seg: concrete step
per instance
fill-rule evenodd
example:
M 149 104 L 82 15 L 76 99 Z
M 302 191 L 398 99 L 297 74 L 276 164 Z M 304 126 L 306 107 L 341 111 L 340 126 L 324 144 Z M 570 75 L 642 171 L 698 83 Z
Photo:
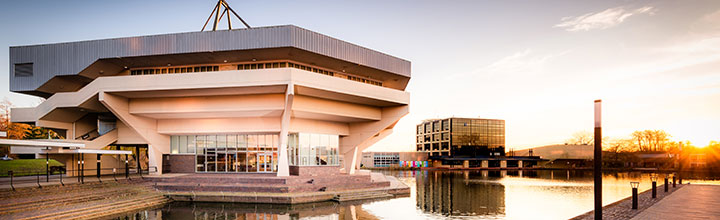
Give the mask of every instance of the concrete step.
M 171 201 L 163 196 L 153 196 L 155 197 L 148 198 L 144 197 L 128 201 L 125 201 L 121 207 L 106 206 L 97 208 L 92 210 L 87 210 L 80 212 L 75 212 L 60 216 L 54 216 L 48 219 L 93 219 L 107 217 L 111 216 L 125 213 L 130 212 L 136 210 L 141 210 L 161 206 Z
M 73 195 L 45 200 L 40 201 L 32 200 L 10 204 L 0 207 L 0 215 L 5 215 L 17 212 L 20 212 L 32 210 L 36 208 L 47 208 L 82 202 L 95 201 L 106 199 L 111 199 L 125 197 L 135 195 L 139 193 L 137 190 L 129 190 L 124 188 L 108 192 L 93 192 L 93 194 L 77 195 Z
M 308 192 L 329 191 L 339 191 L 357 189 L 375 188 L 382 187 L 386 187 L 390 186 L 390 182 L 359 182 L 357 183 L 333 184 L 321 184 L 303 185 L 291 186 L 288 192 Z
M 108 212 L 122 207 L 124 209 L 125 207 L 142 208 L 138 205 L 143 205 L 150 203 L 162 201 L 167 199 L 161 195 L 156 193 L 148 193 L 148 194 L 132 197 L 132 199 L 115 200 L 114 202 L 109 203 L 91 204 L 93 205 L 82 206 L 82 208 L 70 209 L 57 212 L 24 218 L 29 220 L 32 219 L 85 219 L 84 215 L 108 215 Z
M 362 200 L 371 199 L 388 198 L 393 197 L 393 195 L 385 192 L 383 191 L 364 191 L 362 192 L 346 193 L 342 193 L 337 195 L 332 199 L 335 201 L 342 202 L 347 201 Z
M 190 176 L 188 177 L 171 177 L 165 178 L 161 177 L 155 178 L 149 178 L 151 181 L 161 183 L 187 183 L 210 184 L 286 184 L 286 179 L 273 177 L 247 177 L 239 176 L 235 177 L 229 176 L 216 177 L 210 176 Z
M 213 191 L 236 192 L 260 192 L 283 193 L 289 192 L 289 186 L 282 184 L 208 184 L 186 183 L 157 183 L 154 187 L 159 190 L 168 191 Z

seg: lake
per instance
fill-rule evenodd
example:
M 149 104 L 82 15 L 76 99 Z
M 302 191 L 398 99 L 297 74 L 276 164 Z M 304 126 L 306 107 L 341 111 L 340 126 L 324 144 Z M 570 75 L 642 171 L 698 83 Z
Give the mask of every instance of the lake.
M 131 213 L 120 219 L 358 219 L 567 219 L 584 213 L 593 209 L 593 177 L 591 171 L 557 170 L 517 171 L 426 171 L 382 171 L 387 175 L 392 175 L 397 177 L 411 188 L 411 194 L 407 197 L 396 198 L 387 200 L 340 203 L 330 202 L 295 205 L 234 204 L 230 203 L 199 203 L 175 202 L 160 208 Z M 603 204 L 609 204 L 631 195 L 630 181 L 639 181 L 641 192 L 651 188 L 650 173 L 630 172 L 605 172 L 603 176 Z M 684 182 L 711 184 L 720 184 L 720 175 L 704 173 L 683 173 Z M 662 184 L 664 177 L 661 173 L 658 185 Z

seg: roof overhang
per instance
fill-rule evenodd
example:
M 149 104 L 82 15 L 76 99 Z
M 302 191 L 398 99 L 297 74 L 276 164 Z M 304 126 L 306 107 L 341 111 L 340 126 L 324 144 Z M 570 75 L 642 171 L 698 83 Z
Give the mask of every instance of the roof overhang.
M 73 143 L 53 141 L 33 140 L 27 140 L 5 139 L 0 139 L 0 146 L 23 147 L 27 147 L 50 148 L 82 148 L 86 147 L 84 143 Z
M 59 149 L 61 150 L 47 152 L 50 154 L 94 154 L 115 155 L 129 155 L 133 154 L 132 151 L 116 150 L 110 150 L 88 149 Z

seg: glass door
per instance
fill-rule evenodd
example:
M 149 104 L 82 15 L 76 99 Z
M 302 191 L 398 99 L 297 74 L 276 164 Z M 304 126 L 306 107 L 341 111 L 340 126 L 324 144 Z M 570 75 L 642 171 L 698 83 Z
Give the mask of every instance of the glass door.
M 257 163 L 258 162 L 257 168 L 257 172 L 273 172 L 273 154 L 271 153 L 264 152 L 262 153 L 258 153 Z
M 255 152 L 248 152 L 247 155 L 247 172 L 256 172 L 259 170 L 258 165 L 258 154 Z

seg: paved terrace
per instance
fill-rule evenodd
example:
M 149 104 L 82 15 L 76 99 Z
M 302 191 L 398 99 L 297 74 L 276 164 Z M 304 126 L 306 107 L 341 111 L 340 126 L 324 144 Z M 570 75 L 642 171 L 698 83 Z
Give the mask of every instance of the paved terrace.
M 720 219 L 720 190 L 720 185 L 686 185 L 678 190 L 674 193 L 661 200 L 638 214 L 633 219 Z
M 669 192 L 663 192 L 664 185 L 658 185 L 657 199 L 651 198 L 651 189 L 638 194 L 638 209 L 635 210 L 631 209 L 631 197 L 626 198 L 617 202 L 607 205 L 603 207 L 603 219 L 632 219 L 636 220 L 641 219 L 720 219 L 720 201 L 720 185 L 682 184 L 684 185 L 677 185 L 677 188 L 669 187 Z M 575 220 L 583 220 L 594 219 L 594 212 L 591 211 L 571 219 Z

